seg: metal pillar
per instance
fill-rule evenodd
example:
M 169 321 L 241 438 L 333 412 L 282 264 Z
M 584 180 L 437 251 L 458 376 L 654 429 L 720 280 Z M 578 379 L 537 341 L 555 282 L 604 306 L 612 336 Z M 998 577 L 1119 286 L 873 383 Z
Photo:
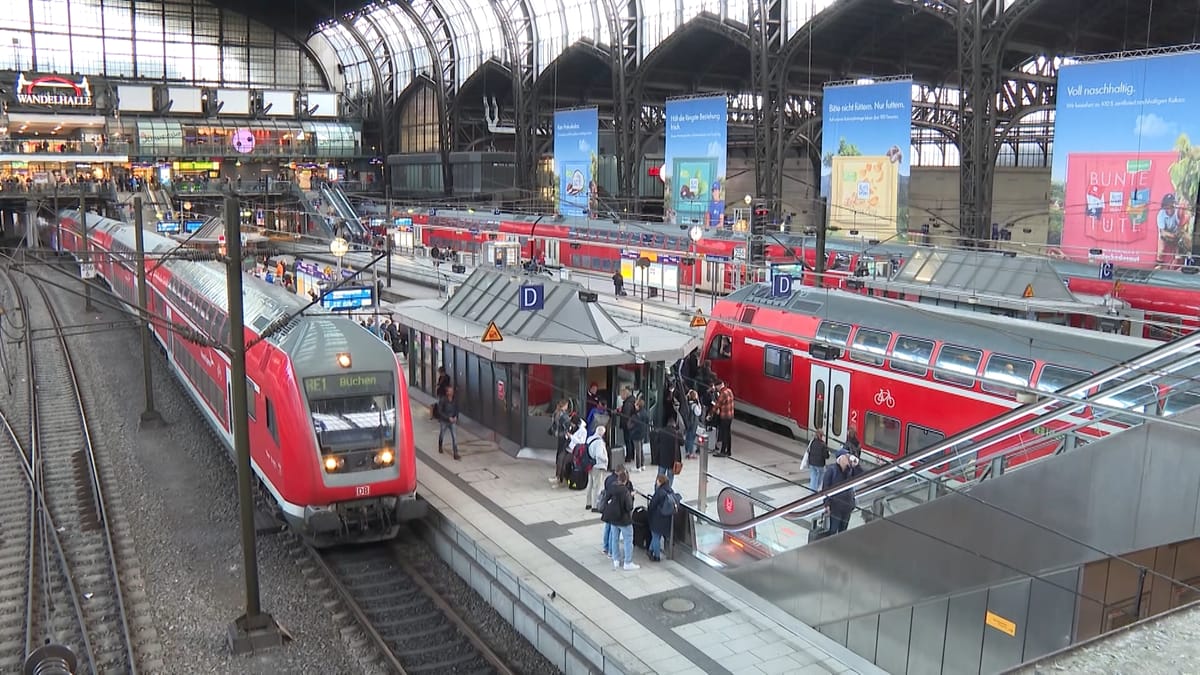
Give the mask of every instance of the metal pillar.
M 85 197 L 81 194 L 79 201 L 79 216 L 82 233 L 81 251 L 82 255 L 81 264 L 81 272 L 85 301 L 85 312 L 95 312 L 91 296 L 91 279 L 94 275 L 94 261 L 90 249 L 90 234 L 86 210 Z
M 156 427 L 162 422 L 162 418 L 155 408 L 151 365 L 151 337 L 148 316 L 148 291 L 147 286 L 144 241 L 144 217 L 141 196 L 133 199 L 135 227 L 135 239 L 137 290 L 137 298 L 139 313 L 145 398 L 145 408 L 140 417 L 142 427 Z
M 624 209 L 637 213 L 640 207 L 639 174 L 639 162 L 641 158 L 642 87 L 636 75 L 639 65 L 639 28 L 636 12 L 630 11 L 631 3 L 615 0 L 604 0 L 603 4 L 614 40 L 610 48 L 612 71 L 614 146 L 618 184 L 618 200 Z
M 755 138 L 755 200 L 768 210 L 768 217 L 782 218 L 783 146 L 786 140 L 782 132 L 782 118 L 785 93 L 786 63 L 782 54 L 786 41 L 783 29 L 781 0 L 751 0 L 749 21 L 751 45 L 751 81 L 762 97 L 760 107 L 756 110 L 754 126 Z
M 959 111 L 960 182 L 959 189 L 959 230 L 963 237 L 977 239 L 990 238 L 993 184 L 995 175 L 997 110 L 996 96 L 1001 84 L 999 65 L 1003 38 L 997 26 L 1001 11 L 999 0 L 978 0 L 956 12 L 956 27 L 961 88 Z
M 54 186 L 52 206 L 54 215 L 55 238 L 56 252 L 63 250 L 61 220 L 59 213 L 59 200 L 58 196 L 59 188 L 59 183 L 55 179 Z
M 231 412 L 237 472 L 246 596 L 246 612 L 228 626 L 228 639 L 231 650 L 237 654 L 251 653 L 283 645 L 283 635 L 272 616 L 261 611 L 257 562 L 248 426 L 245 338 L 242 291 L 242 270 L 240 218 L 240 205 L 238 197 L 230 196 L 225 199 L 224 210 L 227 257 L 227 283 L 229 330 L 227 352 L 230 358 L 231 378 Z

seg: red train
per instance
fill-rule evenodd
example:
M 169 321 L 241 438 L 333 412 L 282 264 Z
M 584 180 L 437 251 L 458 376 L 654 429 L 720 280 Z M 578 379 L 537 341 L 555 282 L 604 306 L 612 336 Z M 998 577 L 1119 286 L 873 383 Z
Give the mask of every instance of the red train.
M 422 245 L 477 252 L 488 241 L 519 241 L 523 258 L 544 258 L 548 264 L 579 270 L 611 274 L 621 268 L 623 256 L 629 266 L 640 254 L 678 265 L 680 287 L 724 294 L 755 280 L 738 261 L 745 259 L 746 234 L 722 230 L 705 232 L 699 242 L 692 243 L 688 231 L 677 225 L 632 221 L 591 220 L 583 226 L 547 217 L 529 217 L 506 214 L 432 210 L 427 214 L 412 215 Z M 1100 297 L 1110 295 L 1145 313 L 1142 337 L 1163 341 L 1200 328 L 1200 277 L 1193 266 L 1177 270 L 1150 270 L 1115 268 L 1113 280 L 1099 280 L 1098 267 L 1057 259 L 1051 263 L 1073 292 Z M 845 280 L 855 275 L 887 275 L 899 267 L 917 247 L 912 245 L 831 238 L 827 243 L 827 286 L 845 287 Z M 816 266 L 815 237 L 776 232 L 768 237 L 764 252 L 767 260 L 799 276 L 803 268 Z M 690 265 L 682 262 L 703 253 L 702 264 Z
M 250 348 L 246 358 L 248 414 L 252 468 L 290 525 L 318 546 L 394 538 L 402 521 L 422 517 L 426 506 L 416 495 L 416 465 L 406 378 L 391 349 L 352 320 L 310 309 Z M 230 391 L 230 363 L 224 351 L 185 339 L 168 326 L 183 326 L 218 339 L 228 333 L 226 270 L 219 263 L 172 260 L 160 265 L 148 261 L 148 311 L 160 320 L 152 323 L 152 333 L 166 354 L 169 366 L 225 446 L 232 452 Z M 133 226 L 88 213 L 89 246 L 96 272 L 125 304 L 136 305 Z M 281 288 L 247 275 L 244 280 L 246 343 L 250 346 L 267 327 L 296 314 L 307 302 Z M 60 249 L 77 257 L 82 247 L 78 212 L 60 213 Z M 146 252 L 158 257 L 178 247 L 174 241 L 146 231 Z
M 1018 388 L 1055 392 L 1157 346 L 1156 342 L 1033 323 L 1017 325 L 1003 318 L 936 307 L 905 305 L 838 290 L 803 290 L 784 300 L 772 298 L 770 286 L 754 283 L 718 301 L 708 323 L 703 352 L 715 372 L 733 388 L 741 411 L 787 427 L 800 437 L 822 429 L 832 441 L 845 442 L 847 429 L 855 428 L 866 452 L 883 461 L 898 459 L 1017 407 Z M 1200 394 L 1176 388 L 1170 395 L 1157 386 L 1144 385 L 1099 401 L 1103 405 L 1152 414 L 1171 414 L 1200 402 Z M 1032 432 L 1019 441 L 1032 456 L 1051 450 Z M 1123 423 L 1118 415 L 1079 433 L 1102 434 Z M 1088 422 L 1088 417 L 1078 416 L 1061 424 Z

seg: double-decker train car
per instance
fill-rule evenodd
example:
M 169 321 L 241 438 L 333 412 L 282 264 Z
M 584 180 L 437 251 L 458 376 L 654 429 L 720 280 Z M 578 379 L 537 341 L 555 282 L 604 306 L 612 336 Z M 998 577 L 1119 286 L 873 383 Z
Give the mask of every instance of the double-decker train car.
M 704 261 L 699 265 L 679 264 L 679 286 L 724 295 L 754 280 L 744 269 L 746 234 L 722 230 L 705 231 L 699 242 L 692 242 L 686 228 L 670 224 L 624 220 L 560 221 L 552 218 L 462 211 L 437 210 L 412 216 L 423 245 L 470 251 L 491 240 L 521 241 L 523 258 L 544 258 L 547 263 L 577 270 L 611 274 L 621 268 L 622 258 L 635 259 L 643 254 L 677 264 L 691 257 Z M 1098 267 L 1054 258 L 1052 266 L 1074 293 L 1099 297 L 1107 295 L 1128 304 L 1131 309 L 1145 312 L 1141 337 L 1163 341 L 1200 328 L 1200 277 L 1192 266 L 1176 270 L 1151 270 L 1116 268 L 1112 279 L 1099 279 Z M 855 275 L 890 276 L 919 245 L 832 237 L 826 242 L 825 286 L 846 287 L 846 280 Z M 765 260 L 798 276 L 805 270 L 816 267 L 816 240 L 815 236 L 773 232 L 766 238 Z
M 982 314 L 881 300 L 835 289 L 803 290 L 786 299 L 772 298 L 770 286 L 757 284 L 743 288 L 718 301 L 708 322 L 703 352 L 715 373 L 734 389 L 740 411 L 789 428 L 800 438 L 824 430 L 833 447 L 846 440 L 847 430 L 855 429 L 866 453 L 882 461 L 896 460 L 1017 407 L 1021 390 L 1053 393 L 1160 345 L 1156 342 L 1028 322 L 1014 322 Z M 1148 383 L 1097 401 L 1103 406 L 1151 414 L 1176 411 L 1200 401 L 1196 394 L 1181 387 L 1169 392 Z M 1030 433 L 1018 441 L 1027 450 L 1024 459 L 1050 451 L 1051 445 L 1038 442 L 1039 434 Z M 1080 430 L 1079 434 L 1104 434 L 1127 422 L 1118 415 Z M 1063 427 L 1090 421 L 1086 411 L 1062 422 Z
M 416 496 L 416 468 L 407 383 L 392 349 L 350 319 L 313 309 L 297 314 L 308 303 L 294 294 L 246 274 L 243 281 L 247 381 L 232 383 L 229 356 L 219 347 L 228 333 L 227 273 L 223 264 L 175 259 L 157 265 L 154 260 L 178 248 L 176 242 L 146 231 L 148 308 L 153 336 L 165 352 L 170 368 L 228 450 L 233 450 L 231 387 L 246 386 L 252 469 L 291 526 L 316 546 L 366 542 L 394 538 L 402 521 L 422 517 L 426 504 Z M 87 213 L 88 241 L 83 242 L 78 211 L 60 213 L 61 249 L 83 260 L 94 260 L 96 273 L 131 310 L 137 304 L 134 226 Z M 187 328 L 188 336 L 173 327 Z

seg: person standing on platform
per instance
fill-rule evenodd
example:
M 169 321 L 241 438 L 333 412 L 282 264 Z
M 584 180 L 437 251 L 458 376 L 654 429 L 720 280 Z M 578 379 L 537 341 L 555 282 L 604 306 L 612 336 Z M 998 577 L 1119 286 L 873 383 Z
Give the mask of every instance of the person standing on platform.
M 634 413 L 630 421 L 625 446 L 625 461 L 627 466 L 631 463 L 635 464 L 637 470 L 641 471 L 644 463 L 644 453 L 642 444 L 648 440 L 650 422 L 649 415 L 645 408 L 644 399 L 638 398 L 634 404 Z
M 598 425 L 587 439 L 587 450 L 594 463 L 591 470 L 586 490 L 585 510 L 595 510 L 596 503 L 597 485 L 603 480 L 608 469 L 609 453 L 605 440 L 606 426 Z M 598 490 L 603 493 L 603 487 Z
M 624 288 L 624 279 L 619 269 L 611 276 L 614 284 L 614 294 L 617 296 L 625 296 L 626 294 Z
M 856 504 L 855 492 L 851 489 L 826 498 L 825 505 L 829 512 L 829 518 L 828 535 L 832 535 L 845 531 Z M 828 491 L 863 474 L 862 469 L 857 458 L 845 451 L 840 451 L 838 455 L 835 464 L 824 472 L 822 490 Z
M 810 441 L 805 459 L 810 472 L 810 488 L 814 493 L 821 490 L 823 483 L 823 476 L 830 453 L 825 441 L 824 431 L 817 430 Z
M 634 506 L 633 497 L 633 488 L 629 481 L 627 473 L 622 471 L 617 473 L 610 490 L 606 490 L 606 499 L 602 509 L 602 521 L 611 526 L 607 547 L 614 569 L 637 570 L 640 566 L 632 562 L 633 548 L 633 523 L 632 514 Z M 621 548 L 623 544 L 624 564 L 621 564 Z
M 450 378 L 444 366 L 439 366 L 437 370 L 437 376 L 435 388 L 435 399 L 440 402 L 446 391 L 450 386 Z M 435 402 L 431 408 L 430 419 L 437 419 L 437 403 Z
M 599 399 L 596 406 L 589 413 L 587 422 L 589 429 L 594 430 L 601 426 L 605 427 L 609 426 L 611 417 L 606 400 Z
M 695 458 L 698 453 L 696 446 L 700 426 L 704 424 L 703 408 L 700 403 L 699 396 L 695 389 L 690 389 L 687 394 L 685 409 L 687 417 L 685 421 L 685 456 L 689 459 Z
M 673 486 L 674 472 L 674 467 L 682 462 L 679 433 L 676 419 L 672 416 L 665 425 L 655 429 L 651 432 L 651 457 L 653 464 L 657 467 L 659 476 L 666 476 L 669 486 Z
M 437 404 L 437 415 L 440 426 L 438 441 L 439 454 L 443 453 L 443 440 L 448 430 L 451 439 L 453 460 L 461 460 L 456 438 L 456 425 L 459 412 L 457 404 L 454 399 L 455 392 L 453 386 L 449 386 Z
M 586 393 L 586 403 L 584 413 L 585 420 L 590 419 L 592 411 L 598 405 L 600 400 L 599 393 L 599 385 L 595 382 L 590 383 Z
M 735 411 L 735 399 L 732 391 L 723 381 L 717 380 L 716 385 L 717 394 L 714 406 L 718 425 L 717 449 L 714 454 L 720 456 L 731 457 L 732 453 L 731 438 L 731 429 Z
M 554 438 L 556 447 L 555 464 L 555 475 L 550 478 L 549 482 L 557 487 L 563 480 L 562 472 L 560 468 L 563 464 L 563 455 L 569 455 L 568 445 L 570 416 L 568 411 L 569 405 L 567 399 L 561 399 L 551 414 L 551 421 L 547 432 Z
M 662 561 L 663 542 L 670 538 L 675 510 L 677 502 L 668 477 L 660 474 L 656 479 L 656 488 L 647 506 L 649 527 L 651 534 L 651 539 L 649 547 L 649 560 L 656 562 Z
M 844 444 L 847 451 L 854 457 L 861 460 L 861 443 L 859 439 L 855 428 L 849 427 L 847 430 L 847 438 L 845 444 Z
M 635 407 L 636 399 L 630 387 L 626 386 L 621 389 L 620 395 L 621 397 L 619 404 L 618 411 L 618 415 L 621 434 L 621 442 L 622 446 L 627 445 L 629 435 L 630 423 L 636 412 Z

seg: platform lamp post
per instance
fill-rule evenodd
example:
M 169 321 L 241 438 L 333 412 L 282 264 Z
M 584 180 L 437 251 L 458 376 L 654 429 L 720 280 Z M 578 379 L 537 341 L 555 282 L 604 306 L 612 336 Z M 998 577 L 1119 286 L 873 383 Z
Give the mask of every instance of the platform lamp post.
M 233 436 L 236 459 L 246 598 L 245 614 L 232 622 L 228 628 L 229 645 L 235 654 L 245 654 L 280 646 L 283 642 L 283 633 L 271 615 L 261 611 L 257 562 L 249 443 L 246 374 L 245 333 L 242 291 L 242 268 L 240 203 L 237 196 L 228 195 L 224 202 L 225 234 L 227 253 L 227 284 L 229 327 L 228 344 L 224 347 L 230 357 Z
M 744 264 L 743 281 L 749 276 L 751 257 L 751 251 L 755 220 L 755 215 L 753 207 L 754 197 L 749 194 L 745 194 L 743 200 L 749 212 L 747 221 L 746 242 Z
M 346 239 L 339 236 L 331 241 L 329 245 L 330 252 L 337 260 L 338 278 L 334 281 L 338 284 L 341 280 L 341 274 L 343 267 L 343 258 L 349 251 L 349 244 Z
M 155 407 L 151 366 L 151 343 L 150 326 L 147 320 L 147 295 L 144 238 L 144 216 L 141 196 L 135 196 L 133 202 L 135 229 L 135 239 L 137 290 L 144 384 L 145 408 L 141 414 L 140 419 L 143 428 L 152 428 L 158 426 L 162 419 Z
M 703 238 L 703 229 L 698 224 L 689 229 L 690 249 L 692 264 L 691 305 L 695 308 L 696 302 L 697 270 L 702 270 L 698 263 L 696 252 L 696 247 Z
M 81 275 L 83 284 L 85 301 L 85 312 L 95 312 L 92 302 L 90 281 L 94 276 L 94 261 L 90 249 L 90 235 L 87 217 L 85 197 L 81 190 L 79 201 L 79 214 L 82 232 L 82 240 L 81 244 L 82 252 Z

